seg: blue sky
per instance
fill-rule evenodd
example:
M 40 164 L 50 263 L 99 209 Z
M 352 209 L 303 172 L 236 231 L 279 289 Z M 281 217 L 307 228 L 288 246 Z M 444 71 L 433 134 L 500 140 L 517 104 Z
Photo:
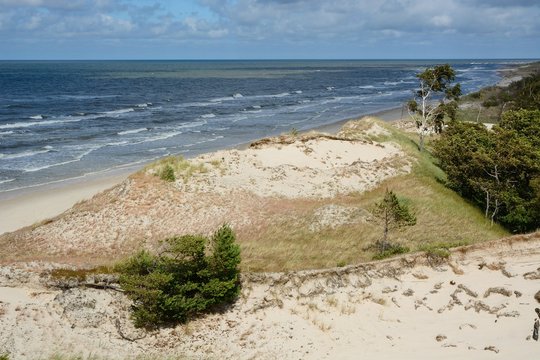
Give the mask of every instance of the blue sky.
M 283 0 L 143 0 L 137 1 L 115 0 L 0 0 L 0 59 L 287 59 L 298 58 L 335 59 L 482 58 L 540 58 L 540 0 Z

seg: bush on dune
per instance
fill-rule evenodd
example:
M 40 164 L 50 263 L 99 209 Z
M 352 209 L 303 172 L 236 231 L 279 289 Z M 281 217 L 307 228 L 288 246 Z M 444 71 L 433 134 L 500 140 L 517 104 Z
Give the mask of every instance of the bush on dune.
M 126 294 L 133 302 L 133 310 L 132 317 L 137 327 L 153 328 L 167 324 L 184 323 L 194 316 L 214 309 L 218 306 L 234 301 L 240 290 L 239 275 L 240 251 L 233 232 L 229 226 L 224 225 L 214 233 L 210 239 L 202 236 L 188 235 L 166 239 L 163 250 L 158 256 L 143 250 L 116 267 L 120 273 L 120 283 Z

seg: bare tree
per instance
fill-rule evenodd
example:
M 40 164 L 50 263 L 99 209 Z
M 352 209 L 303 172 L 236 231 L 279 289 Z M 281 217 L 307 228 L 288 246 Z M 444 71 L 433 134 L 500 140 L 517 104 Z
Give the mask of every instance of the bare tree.
M 455 79 L 455 72 L 449 64 L 435 66 L 432 68 L 428 68 L 421 73 L 416 75 L 420 81 L 420 87 L 415 93 L 415 97 L 407 103 L 410 116 L 414 119 L 418 130 L 419 138 L 419 148 L 422 152 L 424 148 L 424 137 L 431 132 L 441 132 L 444 122 L 445 114 L 454 119 L 456 113 L 457 105 L 456 101 L 461 94 L 461 88 L 459 83 L 453 86 L 450 85 Z

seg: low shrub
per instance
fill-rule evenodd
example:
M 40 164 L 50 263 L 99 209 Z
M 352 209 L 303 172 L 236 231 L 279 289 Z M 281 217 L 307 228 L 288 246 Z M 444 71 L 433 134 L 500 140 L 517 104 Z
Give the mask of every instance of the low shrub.
M 171 166 L 167 164 L 160 172 L 159 176 L 160 178 L 161 179 L 168 182 L 172 182 L 176 181 L 176 178 L 174 170 Z
M 391 244 L 387 246 L 385 250 L 379 251 L 373 256 L 373 260 L 380 260 L 397 255 L 407 253 L 411 250 L 407 247 L 399 244 Z
M 158 256 L 143 250 L 117 266 L 120 276 L 120 284 L 129 298 L 133 300 L 133 310 L 132 317 L 136 327 L 154 328 L 162 325 L 184 323 L 194 316 L 214 309 L 218 306 L 234 301 L 239 293 L 240 289 L 239 277 L 240 249 L 236 242 L 234 233 L 229 226 L 224 225 L 214 233 L 210 239 L 202 236 L 190 235 L 169 238 L 164 241 L 164 248 Z
M 449 249 L 456 247 L 467 245 L 470 243 L 464 240 L 463 241 L 445 242 L 437 242 L 420 246 L 417 250 L 425 252 L 428 259 L 433 263 L 439 263 L 443 261 L 449 257 L 451 253 Z

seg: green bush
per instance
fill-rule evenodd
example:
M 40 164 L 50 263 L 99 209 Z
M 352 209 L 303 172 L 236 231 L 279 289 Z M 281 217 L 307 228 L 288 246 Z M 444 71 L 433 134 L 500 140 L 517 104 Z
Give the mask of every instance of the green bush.
M 172 166 L 167 164 L 160 173 L 160 178 L 165 181 L 172 182 L 176 181 L 175 173 L 173 168 L 172 167 Z
M 469 241 L 463 240 L 464 241 L 442 242 L 437 242 L 423 245 L 418 248 L 419 251 L 425 252 L 427 257 L 430 262 L 435 264 L 440 263 L 445 260 L 449 258 L 451 253 L 449 249 L 453 248 L 468 245 L 471 243 Z
M 373 256 L 373 260 L 380 260 L 397 255 L 407 253 L 411 250 L 407 247 L 399 244 L 389 244 L 387 248 L 385 250 L 379 251 Z
M 161 325 L 185 322 L 195 315 L 215 309 L 219 305 L 229 303 L 235 300 L 240 290 L 239 275 L 240 249 L 235 240 L 235 235 L 228 225 L 224 225 L 214 233 L 210 239 L 202 236 L 187 235 L 164 240 L 164 249 L 158 256 L 143 250 L 117 266 L 120 276 L 120 283 L 126 294 L 134 301 L 132 317 L 136 327 L 154 328 Z M 211 248 L 207 251 L 207 243 Z
M 477 124 L 454 122 L 450 124 L 438 141 L 434 145 L 434 155 L 438 158 L 441 167 L 447 174 L 448 186 L 483 209 L 486 218 L 493 222 L 497 221 L 513 232 L 520 233 L 537 230 L 540 225 L 540 110 L 522 110 L 505 111 L 499 124 L 488 131 L 484 126 Z

